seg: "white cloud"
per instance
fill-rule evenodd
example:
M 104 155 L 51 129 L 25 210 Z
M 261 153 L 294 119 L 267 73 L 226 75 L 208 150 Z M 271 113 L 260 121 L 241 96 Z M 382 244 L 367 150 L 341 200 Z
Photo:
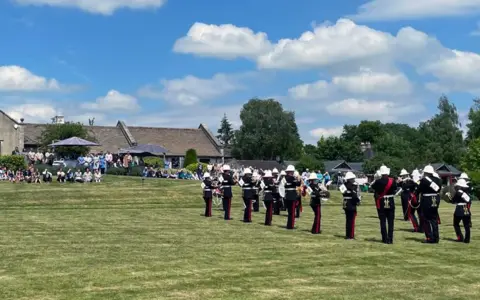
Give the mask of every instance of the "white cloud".
M 263 55 L 258 58 L 258 64 L 260 68 L 294 69 L 301 68 L 312 68 L 319 67 L 351 61 L 378 58 L 378 56 L 385 55 L 391 52 L 392 48 L 393 38 L 390 34 L 372 29 L 366 26 L 357 25 L 350 20 L 344 19 L 339 19 L 335 25 L 324 24 L 317 27 L 313 31 L 308 31 L 304 33 L 297 39 L 283 39 L 279 41 L 269 53 Z
M 18 121 L 22 118 L 24 118 L 26 123 L 43 122 L 49 122 L 56 114 L 56 109 L 52 105 L 45 103 L 30 103 L 28 104 L 24 104 L 13 106 L 8 107 L 5 109 L 5 113 L 14 119 Z
M 475 36 L 480 36 L 480 22 L 477 23 L 477 28 L 473 31 L 470 33 L 470 35 Z
M 420 70 L 432 74 L 439 79 L 439 82 L 431 82 L 427 84 L 427 88 L 434 91 L 443 92 L 458 91 L 462 92 L 467 91 L 475 94 L 480 92 L 480 55 L 476 53 L 459 51 L 453 50 L 450 57 L 440 59 L 425 66 Z
M 267 52 L 271 46 L 266 34 L 261 32 L 255 33 L 249 28 L 235 26 L 230 24 L 218 25 L 210 25 L 202 23 L 195 23 L 190 29 L 186 36 L 181 38 L 176 41 L 173 50 L 178 53 L 186 53 L 204 56 L 217 57 L 227 59 L 232 59 L 242 57 L 254 58 L 263 53 Z
M 77 8 L 90 13 L 106 15 L 111 15 L 118 9 L 126 8 L 134 10 L 147 9 L 155 9 L 159 8 L 165 4 L 167 0 L 13 0 L 21 5 L 47 6 L 67 8 Z
M 61 89 L 59 82 L 55 79 L 50 79 L 36 75 L 26 69 L 19 66 L 12 65 L 8 66 L 0 66 L 0 90 L 7 91 L 57 91 Z
M 425 108 L 419 104 L 409 104 L 385 101 L 369 101 L 361 99 L 355 99 L 351 98 L 336 102 L 335 102 L 326 106 L 326 110 L 330 115 L 334 116 L 349 117 L 361 119 L 388 121 L 395 121 L 402 117 L 421 112 Z
M 317 128 L 310 131 L 310 135 L 313 137 L 318 139 L 322 137 L 339 136 L 343 133 L 343 126 L 337 126 L 339 127 L 323 128 Z
M 110 90 L 106 96 L 97 98 L 95 102 L 90 102 L 84 103 L 80 106 L 84 109 L 89 110 L 103 111 L 110 112 L 118 111 L 135 112 L 140 108 L 138 104 L 137 99 L 131 95 L 123 94 L 115 90 Z
M 429 17 L 454 16 L 474 14 L 480 12 L 480 0 L 373 0 L 360 6 L 357 15 L 353 16 L 354 19 L 365 21 L 395 20 L 418 19 Z
M 396 96 L 409 94 L 412 90 L 412 86 L 408 79 L 404 74 L 397 72 L 393 73 L 379 72 L 374 72 L 370 69 L 362 68 L 360 72 L 352 73 L 348 75 L 338 76 L 334 76 L 330 82 L 322 80 L 309 84 L 304 84 L 298 85 L 289 89 L 289 93 L 292 98 L 298 100 L 325 99 L 338 98 L 345 94 L 356 95 L 385 95 Z
M 215 99 L 242 88 L 235 77 L 222 74 L 217 74 L 209 79 L 204 79 L 193 76 L 190 75 L 180 79 L 166 80 L 162 80 L 160 88 L 150 85 L 143 87 L 138 92 L 139 96 L 154 99 L 162 99 L 176 104 L 187 105 L 193 105 L 203 101 Z

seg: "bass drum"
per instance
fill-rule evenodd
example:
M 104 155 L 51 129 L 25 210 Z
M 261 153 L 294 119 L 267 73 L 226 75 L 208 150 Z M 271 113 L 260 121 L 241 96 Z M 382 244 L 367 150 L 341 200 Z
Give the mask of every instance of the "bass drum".
M 278 190 L 280 197 L 285 198 L 285 187 L 282 183 L 280 186 L 279 184 Z

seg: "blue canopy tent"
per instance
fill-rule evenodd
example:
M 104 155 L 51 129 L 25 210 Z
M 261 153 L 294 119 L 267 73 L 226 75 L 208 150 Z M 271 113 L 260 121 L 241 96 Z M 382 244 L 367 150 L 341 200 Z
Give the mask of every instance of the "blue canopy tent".
M 80 138 L 76 137 L 72 137 L 70 138 L 55 142 L 49 145 L 50 146 L 54 147 L 65 146 L 100 146 L 99 144 Z

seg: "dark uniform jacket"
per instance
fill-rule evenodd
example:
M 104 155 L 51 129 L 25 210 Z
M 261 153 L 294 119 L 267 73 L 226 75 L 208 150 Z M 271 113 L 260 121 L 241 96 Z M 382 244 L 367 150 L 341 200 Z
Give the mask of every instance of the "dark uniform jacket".
M 212 194 L 214 187 L 212 185 L 212 180 L 210 178 L 206 178 L 203 180 L 204 186 L 205 184 L 203 191 L 204 195 L 202 196 L 207 199 L 212 198 Z
M 236 185 L 231 175 L 229 174 L 222 174 L 223 180 L 220 184 L 223 192 L 223 196 L 227 198 L 231 198 L 233 195 L 232 190 L 232 186 Z
M 343 194 L 343 209 L 346 211 L 357 211 L 357 207 L 360 203 L 360 199 L 357 193 L 357 187 L 354 183 L 346 182 L 344 186 L 345 186 L 346 190 Z
M 320 194 L 322 190 L 321 189 L 319 184 L 317 183 L 310 183 L 309 186 L 312 190 L 311 194 L 310 195 L 310 205 L 321 205 L 321 196 Z
M 296 201 L 297 199 L 297 193 L 296 189 L 301 185 L 301 182 L 297 180 L 294 176 L 287 176 L 289 175 L 285 176 L 286 183 L 285 184 L 285 200 L 290 201 Z
M 420 204 L 422 211 L 424 211 L 427 217 L 429 211 L 435 213 L 436 213 L 440 204 L 441 181 L 440 179 L 433 176 L 430 177 L 426 176 L 421 179 L 418 188 L 418 193 L 421 194 Z
M 373 183 L 371 187 L 375 192 L 375 197 L 376 205 L 377 209 L 394 209 L 395 205 L 394 196 L 397 189 L 397 182 L 392 177 L 383 176 L 378 179 Z
M 248 175 L 244 175 L 242 178 L 242 180 L 244 183 L 242 187 L 243 198 L 247 199 L 252 199 L 253 195 L 253 190 L 252 177 Z
M 456 208 L 454 214 L 454 215 L 458 217 L 469 216 L 470 214 L 470 207 L 471 201 L 470 197 L 467 192 L 465 192 L 462 190 L 458 190 L 454 195 L 452 198 L 452 204 L 456 204 Z
M 264 201 L 273 201 L 273 194 L 276 190 L 276 186 L 275 186 L 273 178 L 264 178 L 263 181 L 265 185 L 264 190 Z

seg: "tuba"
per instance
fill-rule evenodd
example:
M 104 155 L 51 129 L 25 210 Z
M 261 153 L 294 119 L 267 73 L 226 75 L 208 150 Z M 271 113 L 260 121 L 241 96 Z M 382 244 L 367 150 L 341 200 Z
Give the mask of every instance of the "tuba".
M 447 185 L 441 189 L 440 195 L 441 199 L 448 203 L 452 203 L 452 199 L 456 192 L 454 185 Z

